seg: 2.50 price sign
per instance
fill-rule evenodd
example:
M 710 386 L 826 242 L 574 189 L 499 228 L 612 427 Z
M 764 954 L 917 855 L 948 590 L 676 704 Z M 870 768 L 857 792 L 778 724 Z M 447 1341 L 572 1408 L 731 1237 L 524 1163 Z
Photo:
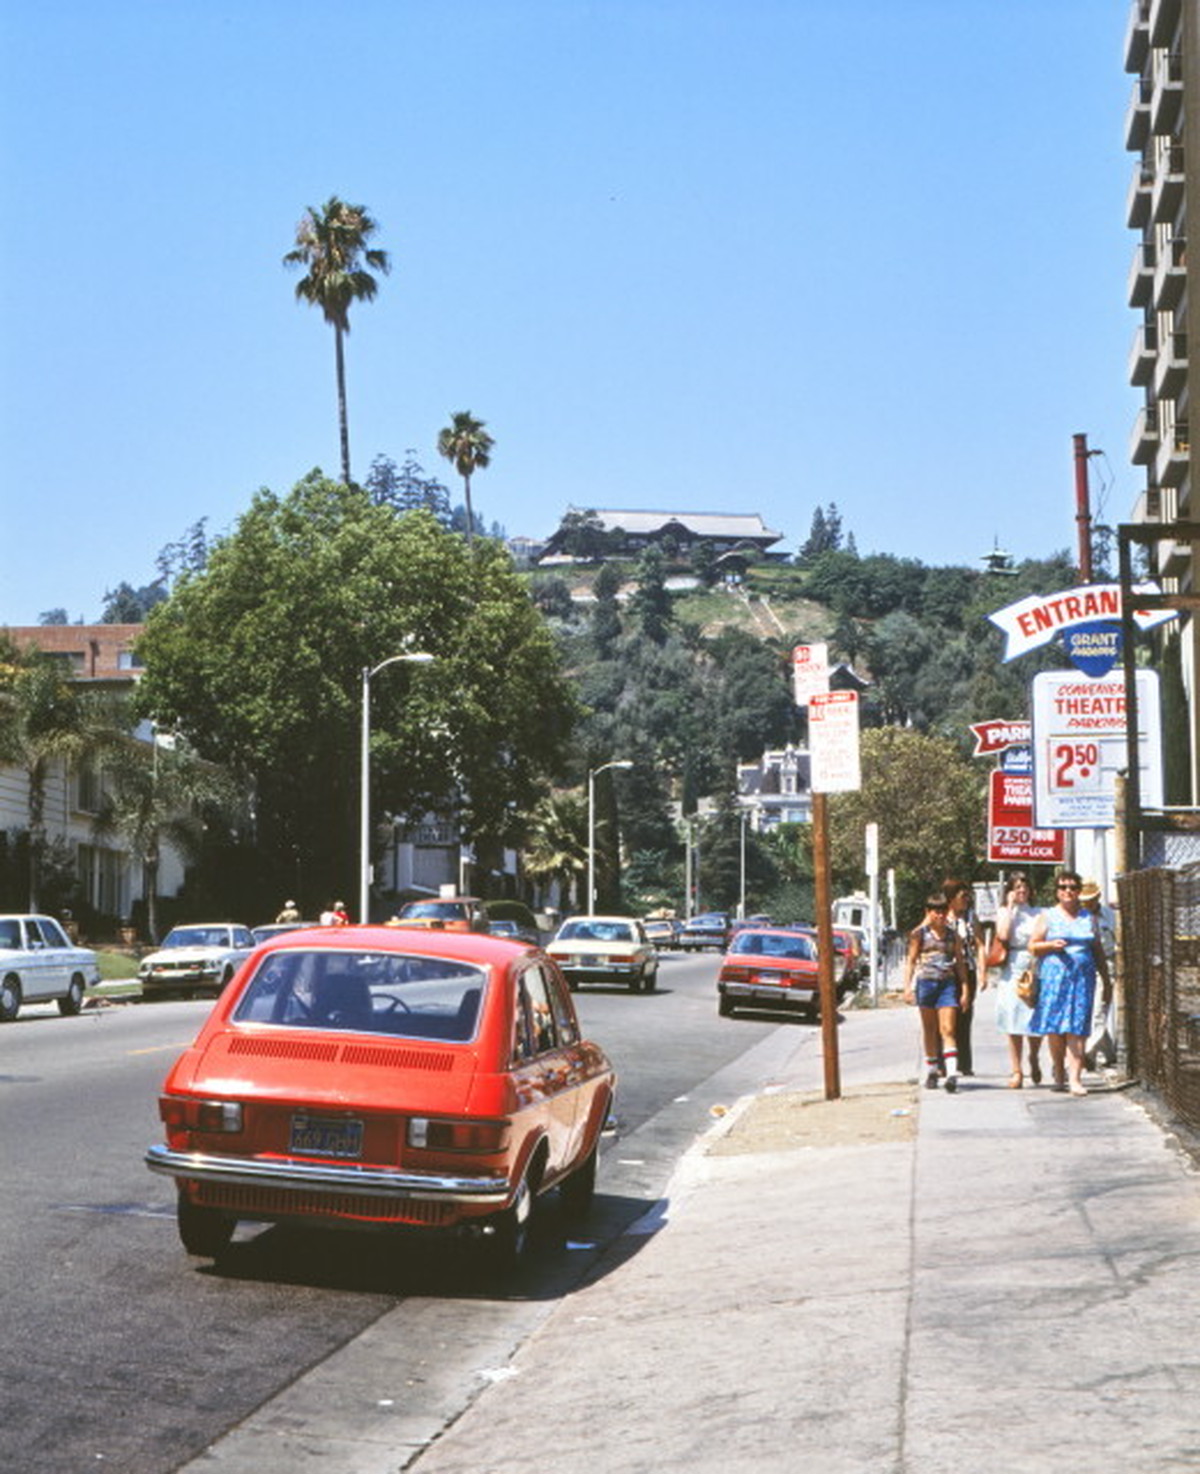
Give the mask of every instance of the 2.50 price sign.
M 1033 781 L 1031 775 L 996 769 L 990 776 L 988 823 L 988 860 L 997 864 L 1062 863 L 1065 857 L 1065 835 L 1062 830 L 1038 828 L 1033 820 Z
M 1128 709 L 1123 672 L 1092 678 L 1080 672 L 1051 671 L 1034 676 L 1031 701 L 1034 813 L 1038 826 L 1061 828 L 1107 828 L 1113 824 L 1116 774 L 1127 766 L 1126 724 Z M 1140 667 L 1136 672 L 1138 720 L 1137 744 L 1142 801 L 1146 809 L 1162 807 L 1162 748 L 1158 672 Z

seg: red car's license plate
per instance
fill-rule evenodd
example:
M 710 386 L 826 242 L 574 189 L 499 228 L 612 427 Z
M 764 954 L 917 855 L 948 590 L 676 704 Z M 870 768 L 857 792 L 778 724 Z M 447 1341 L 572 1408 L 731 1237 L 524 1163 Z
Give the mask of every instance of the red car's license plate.
M 360 1159 L 362 1155 L 364 1126 L 361 1119 L 331 1118 L 298 1114 L 292 1117 L 290 1150 L 297 1154 Z

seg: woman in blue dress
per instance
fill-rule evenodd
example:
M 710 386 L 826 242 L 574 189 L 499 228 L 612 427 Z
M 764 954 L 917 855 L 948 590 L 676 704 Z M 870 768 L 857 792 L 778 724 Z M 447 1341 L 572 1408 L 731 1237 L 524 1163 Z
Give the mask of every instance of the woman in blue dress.
M 1027 874 L 1015 871 L 1007 881 L 1005 905 L 997 918 L 996 937 L 1005 947 L 1005 959 L 997 982 L 996 1021 L 998 1029 L 1007 1036 L 1010 1062 L 1010 1088 L 1019 1089 L 1023 1084 L 1023 1055 L 1027 1050 L 1030 1079 L 1035 1086 L 1042 1080 L 1040 1060 L 1041 1036 L 1029 1033 L 1033 1009 L 1017 995 L 1017 982 L 1022 973 L 1033 965 L 1029 947 L 1040 912 L 1033 902 L 1033 892 Z
M 1097 972 L 1102 980 L 1104 1002 L 1111 999 L 1111 981 L 1095 917 L 1080 905 L 1081 878 L 1074 872 L 1062 871 L 1056 882 L 1057 904 L 1037 917 L 1029 948 L 1038 964 L 1038 998 L 1029 1026 L 1030 1034 L 1047 1036 L 1054 1070 L 1054 1089 L 1080 1096 L 1087 1093 L 1082 1081 L 1085 1042 L 1091 1028 Z

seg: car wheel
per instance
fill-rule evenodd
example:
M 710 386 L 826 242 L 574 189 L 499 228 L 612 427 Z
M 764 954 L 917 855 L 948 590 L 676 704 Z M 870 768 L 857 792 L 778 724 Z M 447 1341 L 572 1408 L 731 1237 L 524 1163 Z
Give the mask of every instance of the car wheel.
M 231 981 L 234 975 L 234 969 L 228 966 L 223 973 L 220 982 L 218 991 L 221 992 L 226 988 Z
M 236 1225 L 236 1220 L 216 1210 L 195 1205 L 181 1192 L 177 1206 L 177 1221 L 180 1238 L 186 1253 L 201 1257 L 218 1258 L 230 1244 Z
M 718 1012 L 721 1017 L 732 1017 L 734 1013 L 734 1003 L 733 999 L 721 993 L 718 999 Z
M 642 985 L 643 991 L 650 993 L 656 991 L 657 981 L 657 965 L 648 968 L 643 972 Z
M 564 1211 L 570 1220 L 582 1218 L 591 1207 L 595 1193 L 599 1138 L 584 1161 L 559 1187 L 560 1200 Z
M 67 1016 L 77 1015 L 81 1010 L 83 1003 L 85 988 L 83 978 L 77 974 L 71 978 L 67 994 L 57 1000 L 60 1013 Z
M 523 1178 L 512 1206 L 494 1216 L 491 1222 L 491 1232 L 486 1242 L 491 1263 L 496 1270 L 505 1271 L 516 1268 L 525 1253 L 534 1205 L 534 1197 L 527 1178 Z
M 14 974 L 8 974 L 0 984 L 0 1021 L 6 1022 L 14 1020 L 18 1014 L 22 999 L 22 992 L 18 977 Z

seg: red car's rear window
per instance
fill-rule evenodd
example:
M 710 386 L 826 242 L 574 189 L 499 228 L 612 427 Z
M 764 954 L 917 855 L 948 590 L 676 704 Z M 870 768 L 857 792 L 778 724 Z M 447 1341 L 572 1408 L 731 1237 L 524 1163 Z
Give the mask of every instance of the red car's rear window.
M 322 950 L 297 948 L 270 952 L 262 958 L 231 1015 L 238 1023 L 262 1023 L 309 1029 L 340 1029 L 399 1037 L 428 1038 L 464 1042 L 474 1037 L 487 978 L 486 971 L 460 960 L 388 951 L 339 949 Z

